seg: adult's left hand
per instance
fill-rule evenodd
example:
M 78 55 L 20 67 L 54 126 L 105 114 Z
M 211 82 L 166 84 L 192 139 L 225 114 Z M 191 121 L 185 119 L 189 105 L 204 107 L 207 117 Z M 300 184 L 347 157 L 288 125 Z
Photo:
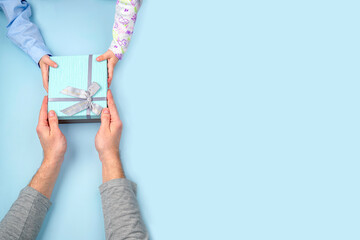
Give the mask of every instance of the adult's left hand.
M 54 110 L 48 112 L 48 97 L 45 95 L 42 105 L 39 116 L 39 120 L 37 128 L 36 128 L 40 142 L 44 152 L 44 161 L 49 161 L 55 163 L 62 163 L 67 147 L 67 142 L 65 137 L 59 128 L 57 115 Z

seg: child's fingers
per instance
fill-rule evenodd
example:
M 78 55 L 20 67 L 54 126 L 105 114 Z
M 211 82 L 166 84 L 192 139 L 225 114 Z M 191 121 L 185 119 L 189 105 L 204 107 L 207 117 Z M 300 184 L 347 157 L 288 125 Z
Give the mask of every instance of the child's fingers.
M 108 81 L 108 88 L 110 88 L 112 81 L 113 80 L 109 78 Z
M 113 78 L 113 74 L 114 68 L 113 64 L 109 63 L 108 66 L 108 79 L 109 87 L 111 83 Z
M 49 72 L 48 68 L 50 67 L 43 65 L 42 64 L 41 71 L 43 82 L 44 87 L 47 92 L 48 92 L 48 82 Z
M 47 93 L 48 93 L 48 81 L 45 79 L 43 79 L 43 86 Z

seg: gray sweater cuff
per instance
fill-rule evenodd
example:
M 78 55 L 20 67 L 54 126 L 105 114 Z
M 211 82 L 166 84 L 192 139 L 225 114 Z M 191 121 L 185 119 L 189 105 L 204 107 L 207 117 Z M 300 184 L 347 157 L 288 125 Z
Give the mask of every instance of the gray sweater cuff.
M 29 186 L 27 186 L 23 189 L 22 189 L 19 195 L 19 197 L 24 196 L 30 196 L 34 199 L 35 199 L 40 203 L 44 205 L 47 209 L 49 209 L 51 205 L 51 201 L 45 196 L 33 188 Z
M 137 188 L 137 184 L 125 178 L 120 178 L 118 179 L 114 179 L 106 182 L 99 186 L 100 193 L 102 194 L 109 189 L 113 188 L 114 187 L 124 187 L 132 190 L 135 194 L 136 196 Z
M 44 219 L 48 210 L 51 205 L 51 201 L 42 194 L 36 190 L 28 186 L 26 186 L 20 193 L 18 198 L 13 204 L 8 212 L 0 223 L 0 239 L 36 239 L 39 232 Z

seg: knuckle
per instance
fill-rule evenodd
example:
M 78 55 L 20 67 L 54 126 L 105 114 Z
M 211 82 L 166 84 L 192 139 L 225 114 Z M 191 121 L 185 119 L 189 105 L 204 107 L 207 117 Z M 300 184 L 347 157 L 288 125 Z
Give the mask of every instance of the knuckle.
M 103 114 L 102 117 L 104 120 L 110 119 L 110 115 L 108 114 Z
M 53 117 L 49 119 L 49 121 L 51 124 L 55 124 L 57 121 L 56 117 Z
M 38 126 L 37 125 L 36 130 L 38 133 L 43 132 L 44 128 L 40 126 Z
M 115 123 L 115 127 L 119 129 L 122 129 L 123 125 L 121 121 Z
M 52 129 L 52 130 L 54 137 L 59 138 L 61 135 L 59 129 L 55 127 L 55 128 Z

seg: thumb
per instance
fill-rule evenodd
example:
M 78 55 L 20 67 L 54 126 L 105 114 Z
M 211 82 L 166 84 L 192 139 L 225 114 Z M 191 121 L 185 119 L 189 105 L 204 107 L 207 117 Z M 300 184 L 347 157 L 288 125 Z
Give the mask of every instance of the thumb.
M 102 130 L 109 129 L 110 127 L 110 122 L 111 118 L 109 109 L 108 108 L 104 108 L 102 111 L 101 118 L 101 123 L 100 130 Z
M 106 52 L 95 59 L 99 62 L 100 62 L 110 58 L 109 54 L 107 53 L 109 52 Z
M 107 51 L 102 55 L 97 57 L 96 60 L 96 61 L 101 62 L 107 59 L 111 58 L 111 51 L 109 50 Z
M 44 61 L 46 64 L 54 68 L 57 68 L 58 66 L 56 63 L 49 58 L 46 58 Z
M 48 115 L 48 119 L 51 133 L 52 132 L 60 130 L 59 129 L 58 122 L 58 118 L 55 112 L 56 111 L 51 110 Z

